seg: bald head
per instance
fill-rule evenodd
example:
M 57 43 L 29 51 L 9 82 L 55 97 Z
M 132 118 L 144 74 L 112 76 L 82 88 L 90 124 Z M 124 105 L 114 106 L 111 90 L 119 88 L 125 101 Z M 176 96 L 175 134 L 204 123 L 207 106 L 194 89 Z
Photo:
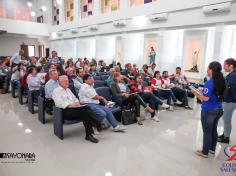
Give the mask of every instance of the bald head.
M 67 89 L 69 86 L 69 81 L 67 76 L 65 75 L 61 75 L 63 76 L 59 76 L 59 82 L 60 86 L 64 88 L 65 89 Z

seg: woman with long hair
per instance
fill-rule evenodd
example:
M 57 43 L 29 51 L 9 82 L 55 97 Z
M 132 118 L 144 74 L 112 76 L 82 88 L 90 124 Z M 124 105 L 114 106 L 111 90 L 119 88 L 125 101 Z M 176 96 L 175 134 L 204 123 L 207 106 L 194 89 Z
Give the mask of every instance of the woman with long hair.
M 224 106 L 223 104 L 224 110 L 223 118 L 224 126 L 224 133 L 218 138 L 218 142 L 227 143 L 231 142 L 230 141 L 230 136 L 232 128 L 232 120 L 233 112 L 235 111 L 236 107 L 236 60 L 231 58 L 228 58 L 224 63 L 224 70 L 229 73 L 226 78 L 226 91 L 224 101 Z
M 130 93 L 127 87 L 124 83 L 121 82 L 121 76 L 119 72 L 115 72 L 113 76 L 113 82 L 110 87 L 113 96 L 113 100 L 120 106 L 122 107 L 125 105 L 130 104 L 134 105 L 135 109 L 137 124 L 139 125 L 143 125 L 141 121 L 140 114 L 140 105 L 142 105 L 145 109 L 148 112 L 154 115 L 155 115 L 155 110 L 154 110 L 148 106 L 138 94 L 130 94 Z
M 223 114 L 223 110 L 222 105 L 224 97 L 224 93 L 226 88 L 225 80 L 222 71 L 222 67 L 220 63 L 218 62 L 211 62 L 208 67 L 207 74 L 208 75 L 210 79 L 205 83 L 204 88 L 202 93 L 198 92 L 196 89 L 192 89 L 192 91 L 196 96 L 196 97 L 202 101 L 201 119 L 203 131 L 203 146 L 202 150 L 198 150 L 197 149 L 196 154 L 207 159 L 209 152 L 214 155 L 217 142 L 217 136 L 218 138 L 217 129 L 218 121 Z

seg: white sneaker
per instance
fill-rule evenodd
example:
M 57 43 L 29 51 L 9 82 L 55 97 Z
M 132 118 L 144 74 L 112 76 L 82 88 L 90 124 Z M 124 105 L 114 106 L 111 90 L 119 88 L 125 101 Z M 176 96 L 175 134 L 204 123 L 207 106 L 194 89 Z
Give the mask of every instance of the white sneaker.
M 164 103 L 160 106 L 163 108 L 168 109 L 170 106 L 167 104 Z
M 178 105 L 182 105 L 182 101 L 181 103 L 178 99 L 175 104 Z
M 92 127 L 94 132 L 94 135 L 99 135 L 100 134 L 97 129 L 98 128 Z
M 174 111 L 174 110 L 173 106 L 169 106 L 168 111 Z
M 156 114 L 152 119 L 153 120 L 157 122 L 160 122 L 160 120 Z
M 122 132 L 126 130 L 126 127 L 122 125 L 117 125 L 114 129 L 113 127 L 113 131 L 116 132 Z

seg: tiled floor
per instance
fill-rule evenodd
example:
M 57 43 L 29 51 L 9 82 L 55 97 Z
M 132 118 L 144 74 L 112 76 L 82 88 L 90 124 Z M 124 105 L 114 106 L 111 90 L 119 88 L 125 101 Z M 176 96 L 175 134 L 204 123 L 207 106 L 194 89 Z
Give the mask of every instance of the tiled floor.
M 200 158 L 194 154 L 195 150 L 200 148 L 202 141 L 202 133 L 200 119 L 200 106 L 193 103 L 194 111 L 189 111 L 178 108 L 173 112 L 160 112 L 159 116 L 162 122 L 158 123 L 146 119 L 142 127 L 135 125 L 127 126 L 127 133 L 115 133 L 110 130 L 104 131 L 96 137 L 101 141 L 97 144 L 93 144 L 84 140 L 84 129 L 81 124 L 69 125 L 64 127 L 65 139 L 60 141 L 53 133 L 52 118 L 43 126 L 37 119 L 37 114 L 32 115 L 28 111 L 25 105 L 19 105 L 18 99 L 13 99 L 9 94 L 5 95 L 0 95 L 0 153 L 10 152 L 34 152 L 37 160 L 33 163 L 4 163 L 0 161 L 0 176 L 40 176 L 44 175 L 59 176 L 140 176 L 211 176 L 225 175 L 220 170 L 221 165 L 226 158 L 223 150 L 226 145 L 218 144 L 217 151 L 215 156 L 211 155 L 209 159 Z M 234 127 L 231 144 L 236 143 L 236 117 L 233 121 Z M 222 132 L 222 119 L 219 125 L 219 131 Z

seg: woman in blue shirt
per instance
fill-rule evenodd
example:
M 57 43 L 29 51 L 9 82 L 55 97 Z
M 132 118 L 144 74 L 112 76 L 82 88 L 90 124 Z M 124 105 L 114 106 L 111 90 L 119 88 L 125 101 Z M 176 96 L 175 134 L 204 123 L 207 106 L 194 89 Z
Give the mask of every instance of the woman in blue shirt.
M 224 110 L 223 118 L 224 124 L 224 133 L 218 138 L 218 142 L 227 143 L 231 142 L 230 141 L 230 136 L 232 128 L 232 120 L 233 112 L 235 111 L 236 107 L 236 60 L 231 58 L 229 59 L 227 59 L 224 63 L 224 70 L 229 73 L 226 78 L 226 91 L 224 101 L 224 106 L 223 104 Z
M 198 155 L 207 158 L 209 152 L 213 154 L 215 153 L 215 150 L 217 142 L 218 135 L 217 132 L 217 128 L 218 122 L 220 118 L 223 114 L 223 110 L 222 105 L 224 96 L 224 92 L 226 87 L 225 82 L 225 80 L 221 71 L 222 71 L 222 67 L 220 63 L 218 62 L 212 62 L 209 66 L 207 71 L 207 75 L 208 75 L 210 79 L 205 83 L 204 88 L 202 93 L 197 92 L 199 91 L 194 90 L 192 91 L 202 102 L 201 120 L 202 124 L 203 132 L 203 146 L 202 150 L 197 150 L 196 153 Z

